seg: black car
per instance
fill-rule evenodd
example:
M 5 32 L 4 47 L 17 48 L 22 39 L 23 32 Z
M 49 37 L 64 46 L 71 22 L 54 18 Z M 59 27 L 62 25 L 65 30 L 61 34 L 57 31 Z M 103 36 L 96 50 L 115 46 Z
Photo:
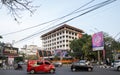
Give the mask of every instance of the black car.
M 93 67 L 91 63 L 85 60 L 80 60 L 80 61 L 72 63 L 71 67 L 71 71 L 82 71 L 80 70 L 88 71 L 92 71 L 93 69 Z

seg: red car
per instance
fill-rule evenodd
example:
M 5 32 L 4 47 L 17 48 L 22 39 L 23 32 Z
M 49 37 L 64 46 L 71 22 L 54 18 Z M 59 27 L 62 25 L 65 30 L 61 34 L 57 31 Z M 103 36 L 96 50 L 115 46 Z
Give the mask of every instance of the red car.
M 27 64 L 27 72 L 34 74 L 33 73 L 41 72 L 54 73 L 55 73 L 55 66 L 53 64 L 46 60 L 29 60 Z

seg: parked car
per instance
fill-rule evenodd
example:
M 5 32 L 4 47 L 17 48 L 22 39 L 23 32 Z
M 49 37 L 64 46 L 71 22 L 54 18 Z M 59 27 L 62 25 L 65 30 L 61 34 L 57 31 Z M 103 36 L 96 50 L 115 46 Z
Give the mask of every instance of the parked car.
M 82 70 L 91 71 L 93 70 L 93 67 L 91 63 L 85 60 L 79 60 L 81 61 L 73 62 L 71 66 L 71 71 L 78 71 Z
M 62 62 L 58 61 L 54 62 L 53 63 L 56 68 L 57 67 L 61 67 L 63 65 Z
M 120 71 L 120 60 L 115 60 L 113 63 L 113 67 L 117 70 Z
M 30 72 L 31 74 L 41 72 L 54 73 L 55 73 L 55 66 L 50 62 L 46 60 L 29 60 L 27 64 L 27 72 Z

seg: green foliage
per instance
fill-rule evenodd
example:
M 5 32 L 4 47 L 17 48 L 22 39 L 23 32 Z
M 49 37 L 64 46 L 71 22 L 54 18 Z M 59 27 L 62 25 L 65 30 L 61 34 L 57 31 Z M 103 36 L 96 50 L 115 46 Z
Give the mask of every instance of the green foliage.
M 80 59 L 84 59 L 90 57 L 94 57 L 94 56 L 96 53 L 92 51 L 92 41 L 90 40 L 92 40 L 91 36 L 87 34 L 83 34 L 82 38 L 76 39 L 75 38 L 72 42 L 71 40 L 70 47 L 70 48 L 73 52 L 74 53 L 69 53 L 74 57 L 76 57 Z
M 71 40 L 70 47 L 70 48 L 72 52 L 69 52 L 70 55 L 76 58 L 83 59 L 87 58 L 88 59 L 97 59 L 97 52 L 96 51 L 92 51 L 92 39 L 91 35 L 85 34 L 83 34 L 82 38 L 76 39 L 75 38 L 72 42 Z M 106 52 L 105 51 L 106 55 L 106 59 L 108 56 L 108 58 L 113 59 L 113 53 L 115 56 L 115 51 L 116 53 L 119 49 L 120 51 L 120 42 L 115 40 L 115 39 L 110 36 L 108 35 L 110 34 L 104 33 L 104 48 Z M 100 56 L 104 56 L 103 55 L 102 51 L 100 51 L 100 52 Z M 103 59 L 102 57 L 100 58 Z
M 14 61 L 17 63 L 21 61 L 23 61 L 23 57 L 16 57 L 15 56 Z
M 114 39 L 116 38 L 113 38 L 109 35 L 106 33 L 104 33 L 104 41 L 105 45 L 104 43 L 104 48 L 106 52 L 106 58 L 110 58 L 112 60 L 114 58 L 113 54 L 118 50 L 120 50 L 120 42 L 116 40 Z

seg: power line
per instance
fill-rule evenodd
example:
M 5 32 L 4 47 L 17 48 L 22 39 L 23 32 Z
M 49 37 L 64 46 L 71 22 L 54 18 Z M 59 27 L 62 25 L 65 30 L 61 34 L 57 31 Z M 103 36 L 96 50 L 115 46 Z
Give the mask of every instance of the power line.
M 42 31 L 36 33 L 28 36 L 20 40 L 15 42 L 16 43 L 23 41 L 26 39 L 27 39 L 41 33 L 52 28 L 59 26 L 70 21 L 72 21 L 72 20 L 77 18 L 88 13 L 93 11 L 104 6 L 113 2 L 117 0 L 106 0 L 106 1 L 96 4 L 94 8 L 93 9 L 93 5 L 91 9 L 81 14 L 74 17 L 63 22 L 49 28 Z
M 120 33 L 120 32 L 118 33 L 114 36 L 114 40 Z
M 87 3 L 83 5 L 77 9 L 66 15 L 56 19 L 46 22 L 33 26 L 32 26 L 28 28 L 23 29 L 16 31 L 4 34 L 1 35 L 4 36 L 17 33 L 19 32 L 23 32 L 23 31 L 27 30 L 38 27 L 39 26 L 50 23 L 55 21 L 55 22 L 60 20 L 64 18 L 73 14 L 78 13 L 77 11 L 82 8 L 86 6 L 96 0 L 92 0 Z M 82 9 L 84 10 L 80 10 L 79 12 L 86 10 L 87 9 Z

